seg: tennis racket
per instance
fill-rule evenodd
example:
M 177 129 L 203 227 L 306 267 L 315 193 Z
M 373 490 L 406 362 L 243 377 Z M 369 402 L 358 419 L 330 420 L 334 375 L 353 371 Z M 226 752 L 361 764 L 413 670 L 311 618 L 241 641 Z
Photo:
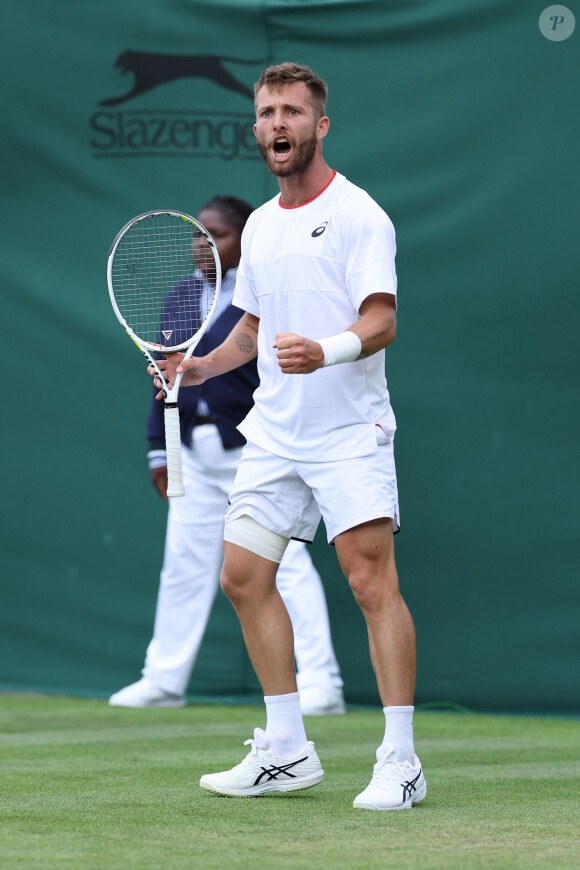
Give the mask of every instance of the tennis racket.
M 127 333 L 154 368 L 161 383 L 165 402 L 164 414 L 168 478 L 167 496 L 173 497 L 183 496 L 185 492 L 182 473 L 180 427 L 177 400 L 182 374 L 178 374 L 170 390 L 154 354 L 167 355 L 177 351 L 185 352 L 185 360 L 191 356 L 207 328 L 217 305 L 221 283 L 221 267 L 215 243 L 208 231 L 194 217 L 175 211 L 148 211 L 130 220 L 115 237 L 108 256 L 107 275 L 108 288 L 114 312 Z

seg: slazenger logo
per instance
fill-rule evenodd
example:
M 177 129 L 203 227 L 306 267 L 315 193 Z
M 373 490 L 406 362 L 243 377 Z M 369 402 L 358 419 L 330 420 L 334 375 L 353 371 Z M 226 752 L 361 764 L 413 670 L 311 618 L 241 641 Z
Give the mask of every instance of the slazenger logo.
M 311 236 L 315 238 L 321 236 L 324 232 L 327 226 L 328 222 L 329 221 L 326 221 L 318 227 L 312 231 Z
M 132 85 L 124 94 L 103 98 L 90 120 L 92 149 L 96 157 L 173 156 L 236 158 L 260 160 L 253 133 L 254 115 L 247 102 L 253 102 L 253 93 L 250 87 L 238 79 L 225 65 L 261 66 L 263 61 L 251 61 L 238 58 L 202 55 L 175 55 L 127 50 L 118 57 L 115 66 L 123 75 L 132 74 Z M 165 107 L 153 110 L 143 105 L 144 97 L 154 90 L 157 98 L 161 87 L 182 79 L 192 79 L 191 101 L 195 108 Z M 240 111 L 217 111 L 210 97 L 205 97 L 208 109 L 197 108 L 196 102 L 204 98 L 207 88 L 201 78 L 239 96 Z M 136 101 L 131 108 L 125 108 L 125 104 Z

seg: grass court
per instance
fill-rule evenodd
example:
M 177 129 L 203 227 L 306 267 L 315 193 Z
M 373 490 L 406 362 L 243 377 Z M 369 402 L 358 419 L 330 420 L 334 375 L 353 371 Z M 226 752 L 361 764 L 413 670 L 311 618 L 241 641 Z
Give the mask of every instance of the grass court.
M 199 775 L 235 765 L 249 749 L 242 744 L 266 719 L 261 707 L 205 704 L 174 710 L 132 710 L 108 707 L 105 701 L 54 697 L 0 695 L 0 869 L 77 870 L 172 870 L 176 868 L 264 868 L 378 870 L 382 868 L 508 868 L 512 870 L 580 868 L 580 722 L 570 719 L 525 718 L 446 712 L 416 712 L 415 738 L 428 783 L 428 797 L 410 811 L 380 813 L 352 809 L 352 800 L 370 780 L 375 748 L 381 738 L 384 720 L 381 711 L 351 710 L 344 716 L 306 719 L 308 737 L 314 740 L 327 776 L 318 787 L 291 795 L 241 799 L 218 797 L 198 787 Z

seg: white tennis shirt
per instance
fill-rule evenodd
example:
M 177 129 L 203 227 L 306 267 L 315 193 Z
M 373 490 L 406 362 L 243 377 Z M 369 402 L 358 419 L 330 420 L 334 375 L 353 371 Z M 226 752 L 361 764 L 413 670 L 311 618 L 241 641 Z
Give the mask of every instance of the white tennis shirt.
M 397 295 L 395 231 L 389 218 L 367 193 L 337 173 L 327 188 L 313 200 L 295 208 L 281 207 L 279 195 L 252 213 L 243 232 L 241 257 L 232 304 L 260 318 L 258 341 L 258 367 L 260 382 L 254 396 L 255 405 L 238 428 L 247 440 L 281 457 L 310 461 L 330 461 L 370 454 L 377 450 L 375 423 L 388 434 L 394 434 L 396 424 L 387 387 L 384 350 L 363 360 L 326 367 L 309 374 L 282 374 L 273 345 L 277 333 L 293 333 L 314 340 L 339 334 L 358 319 L 359 308 L 367 296 L 380 292 Z

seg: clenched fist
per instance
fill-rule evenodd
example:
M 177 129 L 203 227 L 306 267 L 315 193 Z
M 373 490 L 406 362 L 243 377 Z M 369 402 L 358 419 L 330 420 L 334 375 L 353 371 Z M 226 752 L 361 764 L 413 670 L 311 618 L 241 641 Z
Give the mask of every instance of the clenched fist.
M 310 373 L 324 366 L 324 356 L 319 343 L 294 334 L 278 333 L 273 347 L 277 349 L 277 357 L 280 368 L 286 374 L 301 374 Z

